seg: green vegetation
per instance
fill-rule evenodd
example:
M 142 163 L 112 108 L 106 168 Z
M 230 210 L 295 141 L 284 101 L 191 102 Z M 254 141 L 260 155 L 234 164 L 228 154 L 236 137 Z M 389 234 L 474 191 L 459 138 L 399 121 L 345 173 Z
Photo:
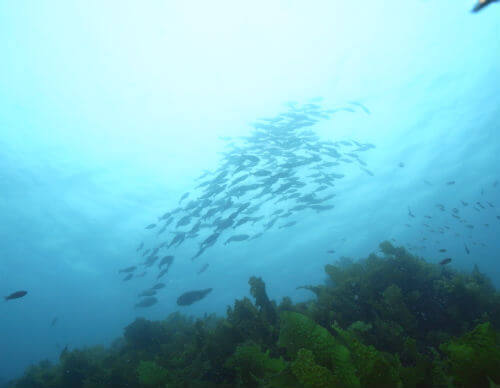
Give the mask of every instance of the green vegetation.
M 470 273 L 464 273 L 428 262 L 384 241 L 380 246 L 382 253 L 355 262 L 345 258 L 336 264 L 326 266 L 327 281 L 322 285 L 300 287 L 316 296 L 312 301 L 294 304 L 286 297 L 279 305 L 269 299 L 262 279 L 253 277 L 249 281 L 251 294 L 256 303 L 245 297 L 229 307 L 225 319 L 211 315 L 195 320 L 176 313 L 159 322 L 138 319 L 125 328 L 124 335 L 109 348 L 96 347 L 63 351 L 57 366 L 46 361 L 27 369 L 24 376 L 10 384 L 15 388 L 29 388 L 164 387 L 261 387 L 265 388 L 326 387 L 354 388 L 359 387 L 478 387 L 494 387 L 500 383 L 500 295 L 477 267 Z

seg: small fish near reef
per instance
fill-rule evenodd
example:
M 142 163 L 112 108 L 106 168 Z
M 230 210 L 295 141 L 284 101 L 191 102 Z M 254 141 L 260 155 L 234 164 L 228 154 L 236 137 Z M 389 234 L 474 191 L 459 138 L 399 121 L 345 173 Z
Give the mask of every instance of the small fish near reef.
M 152 297 L 147 297 L 145 298 L 135 305 L 136 308 L 143 308 L 152 306 L 158 302 L 158 299 L 154 297 L 150 296 Z
M 443 266 L 448 264 L 451 263 L 452 259 L 450 258 L 446 258 L 442 260 L 439 262 L 440 263 L 438 264 Z
M 185 306 L 190 305 L 202 299 L 209 293 L 212 291 L 212 288 L 208 288 L 203 290 L 190 291 L 185 293 L 178 297 L 177 301 L 177 305 L 181 306 Z
M 5 301 L 22 298 L 23 297 L 27 294 L 27 291 L 21 290 L 22 291 L 17 291 L 5 297 Z

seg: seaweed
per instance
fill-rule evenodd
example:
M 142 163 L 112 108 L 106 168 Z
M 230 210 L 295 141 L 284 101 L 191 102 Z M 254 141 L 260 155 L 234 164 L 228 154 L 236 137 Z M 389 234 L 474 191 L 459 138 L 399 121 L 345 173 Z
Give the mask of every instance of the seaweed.
M 95 347 L 62 351 L 58 364 L 43 361 L 26 369 L 24 375 L 9 384 L 15 388 L 28 388 L 175 387 L 261 387 L 265 388 L 338 387 L 492 387 L 500 383 L 500 295 L 487 276 L 481 273 L 477 266 L 469 273 L 429 263 L 386 241 L 380 244 L 380 252 L 356 261 L 344 258 L 339 262 L 325 266 L 326 280 L 324 284 L 299 286 L 312 293 L 311 299 L 297 304 L 286 296 L 279 305 L 268 298 L 264 281 L 257 276 L 249 279 L 250 293 L 254 299 L 244 298 L 234 301 L 223 318 L 210 314 L 196 320 L 174 312 L 159 322 L 138 318 L 124 329 L 123 337 L 116 340 L 109 348 Z

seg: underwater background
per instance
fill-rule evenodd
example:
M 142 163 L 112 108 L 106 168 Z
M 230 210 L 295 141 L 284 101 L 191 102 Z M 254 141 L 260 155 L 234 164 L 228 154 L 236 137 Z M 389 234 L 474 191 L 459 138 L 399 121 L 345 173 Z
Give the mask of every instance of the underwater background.
M 297 303 L 311 299 L 312 293 L 298 286 L 325 283 L 324 266 L 343 257 L 359 259 L 379 250 L 379 244 L 386 239 L 433 264 L 451 257 L 450 267 L 470 272 L 475 266 L 500 287 L 500 94 L 500 4 L 493 4 L 477 14 L 470 13 L 471 1 L 390 1 L 344 1 L 162 2 L 1 2 L 0 7 L 0 241 L 0 295 L 5 296 L 19 290 L 29 291 L 26 296 L 0 303 L 0 382 L 21 376 L 28 366 L 46 358 L 56 363 L 62 351 L 97 344 L 110 345 L 137 316 L 157 321 L 176 311 L 198 318 L 213 313 L 223 316 L 234 300 L 249 296 L 248 278 L 255 276 L 263 278 L 270 299 L 278 301 L 287 296 Z M 158 236 L 162 216 L 208 193 L 198 186 L 226 170 L 220 192 L 207 194 L 205 200 L 232 199 L 232 210 L 243 204 L 252 207 L 262 201 L 253 198 L 266 184 L 251 193 L 230 193 L 229 181 L 261 168 L 273 174 L 282 170 L 293 171 L 295 192 L 313 199 L 331 194 L 327 202 L 301 202 L 308 206 L 291 211 L 300 195 L 285 197 L 274 185 L 263 206 L 246 216 L 263 218 L 237 228 L 213 225 L 161 252 L 175 256 L 151 307 L 137 307 L 139 294 L 157 283 L 158 263 L 148 267 L 142 252 L 178 235 L 181 214 Z M 179 306 L 178 297 L 187 292 L 212 288 L 211 292 L 195 303 Z M 335 174 L 320 194 L 313 173 Z M 211 233 L 220 233 L 220 238 L 193 260 Z M 338 151 L 337 164 L 328 164 L 325 147 Z M 277 209 L 291 212 L 289 216 L 268 225 Z M 129 281 L 119 270 L 137 265 Z M 201 200 L 195 204 L 202 215 L 209 206 Z M 276 147 L 263 154 L 272 137 Z M 219 220 L 231 214 L 220 209 Z M 254 155 L 249 165 L 242 155 Z M 199 178 L 206 170 L 214 174 Z

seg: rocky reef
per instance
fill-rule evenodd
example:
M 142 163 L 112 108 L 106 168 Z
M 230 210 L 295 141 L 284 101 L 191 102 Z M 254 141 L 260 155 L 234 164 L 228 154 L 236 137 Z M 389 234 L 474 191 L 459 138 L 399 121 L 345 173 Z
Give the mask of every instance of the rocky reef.
M 287 297 L 278 304 L 268 298 L 262 278 L 253 277 L 249 280 L 250 292 L 255 302 L 245 297 L 228 308 L 225 318 L 209 315 L 197 320 L 176 313 L 156 322 L 139 318 L 125 328 L 124 335 L 108 348 L 96 347 L 63 351 L 57 364 L 44 361 L 27 369 L 24 376 L 10 383 L 10 387 L 25 388 L 183 387 L 265 387 L 270 388 L 319 387 L 495 387 L 500 383 L 500 294 L 485 275 L 476 267 L 469 273 L 429 263 L 386 241 L 380 244 L 381 252 L 356 261 L 345 258 L 335 264 L 326 265 L 327 282 L 321 285 L 300 287 L 312 292 L 310 301 L 295 304 Z

